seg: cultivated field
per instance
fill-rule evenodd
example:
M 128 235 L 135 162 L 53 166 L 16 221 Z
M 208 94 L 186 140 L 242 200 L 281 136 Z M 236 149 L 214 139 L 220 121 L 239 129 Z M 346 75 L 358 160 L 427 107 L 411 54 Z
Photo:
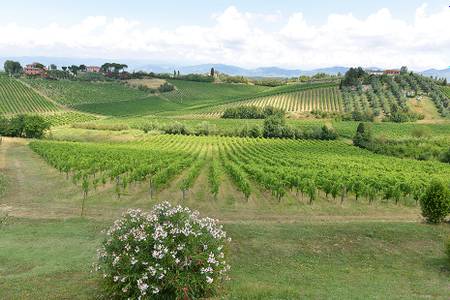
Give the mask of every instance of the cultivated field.
M 60 110 L 56 105 L 44 97 L 28 87 L 16 79 L 0 74 L 0 115 L 27 113 L 45 113 L 54 112 Z
M 336 82 L 286 84 L 278 87 L 266 87 L 249 84 L 226 84 L 169 79 L 176 89 L 167 93 L 150 94 L 136 87 L 141 84 L 157 85 L 162 82 L 135 80 L 127 84 L 118 81 L 92 82 L 74 80 L 14 79 L 0 74 L 0 115 L 23 113 L 39 114 L 53 126 L 41 140 L 5 137 L 0 138 L 0 299 L 102 299 L 102 280 L 92 267 L 105 230 L 128 208 L 148 209 L 164 200 L 199 210 L 202 215 L 220 219 L 232 240 L 230 249 L 231 279 L 214 299 L 448 299 L 450 268 L 446 260 L 444 243 L 450 235 L 449 224 L 429 225 L 422 219 L 419 200 L 434 178 L 450 186 L 450 168 L 444 157 L 450 146 L 450 123 L 447 116 L 448 102 L 444 95 L 448 90 L 427 79 L 411 75 L 371 79 L 370 84 L 341 89 Z M 285 108 L 288 117 L 273 127 L 302 134 L 288 138 L 263 138 L 268 119 L 219 119 L 224 109 L 242 105 Z M 370 141 L 378 147 L 363 149 L 351 144 L 360 122 L 342 121 L 344 116 L 377 112 L 376 121 L 393 113 L 423 113 L 424 121 L 403 123 L 375 122 L 370 123 Z M 335 140 L 323 140 L 319 133 L 326 129 L 338 134 Z M 251 130 L 259 131 L 258 138 L 240 134 Z M 164 134 L 166 128 L 181 128 L 177 134 Z M 329 113 L 321 120 L 310 111 Z
M 296 196 L 305 194 L 312 203 L 321 192 L 329 196 L 344 198 L 353 195 L 357 198 L 364 197 L 371 202 L 381 199 L 398 202 L 419 198 L 420 194 L 431 179 L 440 179 L 450 183 L 450 167 L 440 163 L 411 161 L 384 157 L 338 142 L 269 140 L 211 137 L 190 137 L 162 135 L 150 138 L 142 143 L 113 146 L 102 144 L 39 142 L 33 142 L 30 147 L 47 161 L 63 173 L 73 176 L 74 182 L 78 182 L 86 193 L 109 182 L 113 182 L 118 198 L 123 193 L 127 193 L 130 185 L 141 183 L 152 191 L 157 191 L 167 186 L 178 175 L 185 173 L 180 183 L 180 191 L 184 194 L 191 189 L 202 171 L 206 168 L 210 193 L 216 197 L 222 180 L 219 174 L 226 174 L 247 200 L 252 194 L 252 182 L 257 183 L 260 189 L 269 191 L 280 202 L 289 192 L 294 192 Z
M 138 90 L 116 82 L 96 82 L 61 80 L 29 79 L 21 79 L 25 82 L 54 100 L 63 105 L 73 107 L 84 104 L 103 103 L 109 103 L 142 99 L 146 98 L 148 95 L 144 92 Z
M 2 263 L 0 287 L 5 298 L 66 298 L 95 299 L 100 292 L 99 278 L 90 272 L 96 249 L 103 236 L 101 230 L 109 226 L 112 219 L 128 207 L 148 208 L 165 198 L 198 209 L 204 214 L 218 217 L 225 222 L 225 228 L 232 237 L 232 265 L 231 278 L 222 297 L 228 299 L 328 298 L 331 294 L 339 298 L 355 299 L 361 296 L 370 298 L 374 295 L 387 299 L 394 294 L 400 299 L 414 299 L 426 296 L 444 300 L 448 294 L 448 270 L 441 268 L 444 264 L 442 238 L 450 233 L 448 225 L 432 226 L 420 224 L 419 212 L 413 201 L 402 200 L 397 206 L 394 201 L 377 200 L 370 204 L 363 197 L 357 201 L 349 195 L 341 205 L 339 199 L 328 199 L 322 194 L 309 206 L 307 197 L 286 197 L 280 202 L 260 187 L 255 189 L 247 202 L 225 169 L 219 172 L 221 180 L 217 200 L 210 195 L 208 178 L 209 168 L 205 167 L 183 201 L 180 185 L 188 172 L 183 172 L 150 199 L 148 185 L 130 185 L 118 200 L 113 184 L 90 191 L 86 203 L 86 218 L 78 218 L 82 196 L 81 190 L 61 173 L 49 166 L 22 141 L 6 139 L 0 148 L 0 167 L 15 184 L 11 186 L 1 201 L 2 209 L 9 211 L 12 217 L 1 229 L 0 259 Z M 93 148 L 110 148 L 131 153 L 141 151 L 146 144 L 104 145 L 86 144 L 83 151 Z M 200 152 L 212 142 L 203 138 L 185 145 L 180 137 L 174 140 L 175 149 L 186 147 L 197 147 Z M 312 146 L 315 160 L 332 154 L 321 153 L 317 145 L 299 142 L 299 146 L 307 158 Z M 151 152 L 170 146 L 170 137 L 156 137 L 156 146 L 148 145 Z M 349 149 L 340 155 L 358 158 L 363 152 Z M 388 160 L 388 158 L 369 155 L 369 161 Z M 231 140 L 227 144 L 232 148 L 239 144 Z M 67 144 L 54 144 L 58 150 Z M 273 145 L 280 146 L 287 142 L 278 141 Z M 406 166 L 410 161 L 398 161 Z M 251 187 L 260 186 L 252 181 Z M 272 147 L 265 146 L 263 152 Z

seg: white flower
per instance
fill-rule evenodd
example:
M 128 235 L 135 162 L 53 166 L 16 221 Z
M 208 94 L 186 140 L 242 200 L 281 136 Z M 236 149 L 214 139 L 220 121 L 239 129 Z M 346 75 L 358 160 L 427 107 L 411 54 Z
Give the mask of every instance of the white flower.
M 147 290 L 149 286 L 145 282 L 144 283 L 142 279 L 138 279 L 137 281 L 137 285 L 139 289 L 142 292 L 140 293 L 144 293 Z
M 211 277 L 207 276 L 206 275 L 206 280 L 208 284 L 210 284 L 214 281 L 213 280 Z

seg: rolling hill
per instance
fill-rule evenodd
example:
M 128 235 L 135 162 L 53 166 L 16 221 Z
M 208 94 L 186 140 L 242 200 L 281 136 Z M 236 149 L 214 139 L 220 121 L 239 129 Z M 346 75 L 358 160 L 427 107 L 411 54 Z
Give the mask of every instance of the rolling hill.
M 49 113 L 56 112 L 61 110 L 58 106 L 16 79 L 0 73 L 0 115 L 7 115 L 23 113 Z

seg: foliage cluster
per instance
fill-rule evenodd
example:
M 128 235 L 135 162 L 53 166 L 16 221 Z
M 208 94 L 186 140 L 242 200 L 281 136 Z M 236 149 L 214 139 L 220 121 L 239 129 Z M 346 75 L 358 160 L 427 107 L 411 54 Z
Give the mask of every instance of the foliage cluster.
M 225 110 L 221 118 L 230 119 L 264 119 L 270 116 L 276 115 L 282 117 L 285 115 L 285 110 L 271 106 L 260 107 L 254 106 L 238 106 L 234 107 L 230 107 Z
M 128 210 L 107 232 L 107 236 L 98 252 L 98 270 L 102 273 L 106 293 L 109 297 L 125 299 L 190 299 L 195 299 L 212 296 L 216 293 L 227 276 L 230 267 L 226 260 L 226 251 L 229 240 L 225 232 L 215 219 L 207 218 L 201 218 L 198 212 L 179 206 L 171 206 L 167 201 L 156 205 L 150 213 L 146 213 L 139 210 Z
M 14 137 L 37 138 L 42 138 L 46 131 L 50 128 L 50 124 L 42 117 L 37 115 L 17 115 L 10 118 L 0 117 L 0 135 Z

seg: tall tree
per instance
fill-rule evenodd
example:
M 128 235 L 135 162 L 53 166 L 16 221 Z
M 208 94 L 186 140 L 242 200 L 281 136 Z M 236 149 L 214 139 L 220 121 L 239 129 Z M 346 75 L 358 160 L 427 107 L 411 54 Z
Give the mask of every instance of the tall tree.
M 213 77 L 215 76 L 215 70 L 213 66 L 210 71 L 210 76 Z
M 76 75 L 77 74 L 79 70 L 79 66 L 73 65 L 67 68 L 72 72 L 72 73 Z
M 34 62 L 34 67 L 41 69 L 44 69 L 46 67 L 41 63 L 37 63 L 39 62 L 35 63 Z
M 22 67 L 20 63 L 16 61 L 8 60 L 4 62 L 4 70 L 10 75 L 14 75 L 18 74 L 22 72 Z
M 407 74 L 408 73 L 408 69 L 407 66 L 402 66 L 400 70 L 400 72 L 403 76 L 403 74 Z
M 373 141 L 373 137 L 372 130 L 371 126 L 367 123 L 359 123 L 356 133 L 353 139 L 353 144 L 356 146 L 363 148 L 367 148 Z

